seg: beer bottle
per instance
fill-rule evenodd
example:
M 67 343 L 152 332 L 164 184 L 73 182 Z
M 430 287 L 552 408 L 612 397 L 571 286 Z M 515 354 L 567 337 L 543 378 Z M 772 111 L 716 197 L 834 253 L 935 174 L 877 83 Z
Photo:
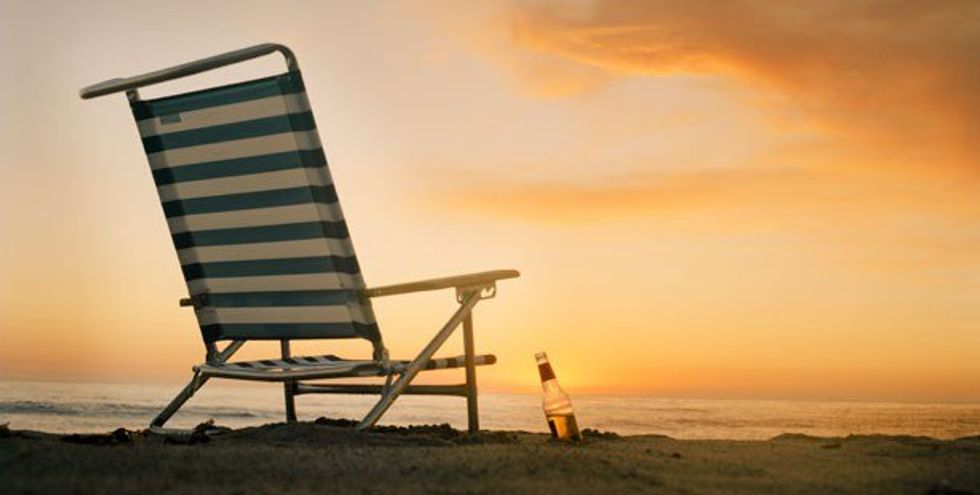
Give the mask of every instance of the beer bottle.
M 574 414 L 569 396 L 560 388 L 546 353 L 540 352 L 536 356 L 543 392 L 543 407 L 552 436 L 557 439 L 570 439 L 577 442 L 582 440 Z

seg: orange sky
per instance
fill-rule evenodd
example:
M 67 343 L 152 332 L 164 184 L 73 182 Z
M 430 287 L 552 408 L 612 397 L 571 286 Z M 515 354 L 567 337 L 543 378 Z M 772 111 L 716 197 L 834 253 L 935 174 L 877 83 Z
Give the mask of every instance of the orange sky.
M 81 102 L 78 87 L 264 41 L 283 41 L 297 51 L 367 282 L 374 285 L 495 268 L 519 268 L 525 277 L 501 283 L 499 298 L 477 307 L 478 348 L 498 354 L 499 365 L 480 370 L 483 390 L 535 390 L 533 353 L 544 348 L 553 357 L 559 377 L 572 392 L 648 393 L 662 396 L 819 398 L 980 401 L 980 164 L 976 153 L 980 135 L 980 6 L 969 2 L 623 2 L 389 3 L 364 6 L 351 2 L 240 3 L 132 4 L 119 1 L 90 4 L 25 2 L 0 6 L 0 377 L 181 381 L 202 352 L 193 315 L 175 304 L 186 292 L 124 97 Z M 451 309 L 452 294 L 438 293 L 378 301 L 377 310 L 387 344 L 401 357 L 416 353 Z M 189 81 L 153 88 L 148 96 L 271 73 L 281 66 L 272 58 Z M 258 345 L 244 356 L 261 356 L 274 347 Z

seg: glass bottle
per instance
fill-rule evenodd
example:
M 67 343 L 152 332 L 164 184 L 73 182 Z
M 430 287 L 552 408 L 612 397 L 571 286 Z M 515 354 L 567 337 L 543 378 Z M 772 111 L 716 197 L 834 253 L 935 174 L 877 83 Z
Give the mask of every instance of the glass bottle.
M 576 441 L 582 440 L 568 394 L 563 391 L 559 385 L 546 353 L 540 352 L 535 355 L 538 366 L 543 392 L 543 407 L 552 436 L 557 439 L 570 439 Z

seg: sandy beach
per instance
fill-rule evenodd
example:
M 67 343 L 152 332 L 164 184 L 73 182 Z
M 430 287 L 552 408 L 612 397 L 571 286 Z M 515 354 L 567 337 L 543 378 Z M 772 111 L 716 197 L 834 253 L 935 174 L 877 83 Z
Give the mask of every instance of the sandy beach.
M 109 435 L 61 435 L 5 429 L 0 437 L 0 481 L 4 493 L 389 493 L 627 493 L 916 493 L 951 494 L 980 493 L 980 436 L 942 441 L 923 437 L 857 436 L 842 438 L 818 438 L 787 434 L 766 441 L 678 440 L 660 436 L 620 436 L 588 430 L 584 444 L 561 443 L 537 433 L 492 431 L 469 435 L 444 426 L 385 428 L 369 433 L 356 433 L 341 422 L 322 421 L 315 423 L 277 424 L 227 431 L 214 436 L 170 437 L 121 430 Z

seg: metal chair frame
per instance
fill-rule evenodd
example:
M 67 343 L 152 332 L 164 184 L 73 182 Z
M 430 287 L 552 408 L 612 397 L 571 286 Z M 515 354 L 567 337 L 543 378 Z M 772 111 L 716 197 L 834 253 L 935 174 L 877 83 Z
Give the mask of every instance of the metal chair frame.
M 284 390 L 285 412 L 287 422 L 296 421 L 295 396 L 315 393 L 380 395 L 380 399 L 356 427 L 360 431 L 374 426 L 400 395 L 409 394 L 457 396 L 467 398 L 468 430 L 474 432 L 479 430 L 475 348 L 473 332 L 473 309 L 481 300 L 495 297 L 497 280 L 519 277 L 516 270 L 493 271 L 364 289 L 360 296 L 370 298 L 444 289 L 455 289 L 459 307 L 425 347 L 408 364 L 392 367 L 386 355 L 374 358 L 378 366 L 366 375 L 358 371 L 339 372 L 335 369 L 308 367 L 304 369 L 284 369 L 281 373 L 241 370 L 230 373 L 215 371 L 230 359 L 248 340 L 233 340 L 220 351 L 214 343 L 206 343 L 206 365 L 195 366 L 193 378 L 151 422 L 151 430 L 163 432 L 177 431 L 163 426 L 210 378 L 216 378 L 282 382 Z M 113 79 L 86 87 L 79 92 L 83 100 L 124 91 L 131 101 L 139 101 L 138 88 L 188 76 L 278 52 L 283 56 L 289 71 L 299 71 L 298 63 L 291 49 L 281 44 L 266 43 L 132 77 Z M 449 385 L 411 385 L 412 380 L 432 361 L 435 353 L 462 323 L 463 331 L 465 383 Z M 303 380 L 329 379 L 374 376 L 387 378 L 384 384 L 326 383 L 311 383 Z M 281 339 L 280 354 L 283 359 L 291 358 L 290 339 Z M 180 306 L 194 306 L 203 303 L 186 297 L 180 301 Z

